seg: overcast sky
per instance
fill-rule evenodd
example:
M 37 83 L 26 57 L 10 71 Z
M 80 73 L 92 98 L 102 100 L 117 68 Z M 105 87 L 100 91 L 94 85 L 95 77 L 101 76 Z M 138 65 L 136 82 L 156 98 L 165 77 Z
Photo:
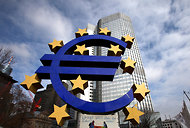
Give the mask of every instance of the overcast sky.
M 36 70 L 41 64 L 39 59 L 43 56 L 43 54 L 51 53 L 47 44 L 53 41 L 53 39 L 61 40 L 65 43 L 74 38 L 74 32 L 76 32 L 78 28 L 85 28 L 88 23 L 96 25 L 99 19 L 114 13 L 121 12 L 130 17 L 132 21 L 137 41 L 138 42 L 150 90 L 153 104 L 154 110 L 161 112 L 163 118 L 165 115 L 173 117 L 181 111 L 183 98 L 187 101 L 182 92 L 183 90 L 190 91 L 190 29 L 190 0 L 150 0 L 135 0 L 131 1 L 123 0 L 98 0 L 94 1 L 86 0 L 38 0 L 0 0 L 0 45 L 12 49 L 16 58 L 16 62 L 13 66 L 13 71 L 12 75 L 20 84 L 24 79 L 24 74 L 33 75 Z

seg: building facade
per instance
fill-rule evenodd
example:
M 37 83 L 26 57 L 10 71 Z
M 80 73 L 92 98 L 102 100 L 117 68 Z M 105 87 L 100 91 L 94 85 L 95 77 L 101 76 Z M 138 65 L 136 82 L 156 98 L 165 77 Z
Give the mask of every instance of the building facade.
M 181 123 L 179 123 L 175 120 L 166 120 L 162 122 L 162 124 L 163 128 L 181 128 L 183 127 L 179 124 Z
M 136 42 L 136 38 L 130 50 L 126 48 L 125 52 L 122 57 L 122 59 L 127 59 L 129 56 L 132 60 L 136 61 L 135 69 L 132 75 L 125 73 L 126 74 L 121 73 L 123 72 L 121 68 L 118 68 L 118 69 L 115 76 L 113 81 L 100 81 L 94 82 L 94 87 L 92 95 L 92 100 L 96 102 L 102 102 L 111 101 L 116 99 L 122 96 L 129 91 L 129 90 L 133 84 L 139 84 L 145 83 L 145 84 L 148 89 L 148 84 L 146 78 L 143 65 L 141 56 L 137 41 Z M 121 13 L 117 13 L 100 19 L 98 22 L 97 26 L 93 28 L 91 24 L 87 26 L 87 31 L 89 31 L 89 29 L 93 30 L 94 28 L 94 34 L 98 34 L 99 28 L 103 28 L 107 27 L 111 32 L 111 36 L 116 38 L 121 39 L 122 36 L 126 36 L 128 34 L 133 37 L 135 37 L 135 34 L 132 25 L 132 23 L 129 17 Z M 130 106 L 132 106 L 137 103 L 138 105 L 138 109 L 146 111 L 153 111 L 153 108 L 150 95 L 149 93 L 144 100 L 139 103 L 139 102 L 135 101 L 130 104 Z M 94 55 L 96 55 L 107 56 L 108 48 L 102 47 L 94 47 L 93 49 Z M 125 114 L 124 116 L 123 112 L 119 112 L 119 122 L 124 128 L 126 123 L 122 122 L 125 118 Z

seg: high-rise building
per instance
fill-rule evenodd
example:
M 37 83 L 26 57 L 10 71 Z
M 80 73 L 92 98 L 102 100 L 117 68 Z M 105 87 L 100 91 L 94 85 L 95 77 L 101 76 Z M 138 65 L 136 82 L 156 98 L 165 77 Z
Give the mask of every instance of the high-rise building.
M 93 84 L 96 88 L 95 90 L 94 88 L 92 100 L 96 102 L 104 102 L 114 100 L 122 96 L 127 92 L 128 92 L 132 85 L 135 84 L 139 84 L 145 83 L 145 84 L 148 89 L 148 84 L 146 78 L 143 65 L 142 60 L 136 39 L 135 40 L 130 50 L 126 48 L 125 52 L 122 57 L 122 59 L 127 59 L 129 56 L 132 60 L 136 61 L 135 69 L 132 75 L 126 73 L 124 74 L 122 73 L 122 69 L 120 68 L 119 67 L 117 71 L 113 81 L 98 81 Z M 92 27 L 92 25 L 88 25 L 87 27 L 87 31 L 94 31 L 94 34 L 98 34 L 99 28 L 103 28 L 107 27 L 111 32 L 111 36 L 116 38 L 121 39 L 122 36 L 126 36 L 128 34 L 133 37 L 135 37 L 134 31 L 132 25 L 132 23 L 129 17 L 121 13 L 117 13 L 100 19 L 96 27 Z M 149 93 L 144 100 L 139 103 L 139 102 L 135 101 L 130 104 L 132 106 L 137 103 L 138 105 L 138 109 L 148 111 L 153 111 L 153 108 L 150 95 Z M 107 56 L 108 48 L 102 47 L 94 47 L 93 51 L 95 56 L 96 55 Z M 123 121 L 125 117 L 125 115 L 121 112 L 119 112 L 119 122 L 122 128 L 122 124 L 126 124 Z

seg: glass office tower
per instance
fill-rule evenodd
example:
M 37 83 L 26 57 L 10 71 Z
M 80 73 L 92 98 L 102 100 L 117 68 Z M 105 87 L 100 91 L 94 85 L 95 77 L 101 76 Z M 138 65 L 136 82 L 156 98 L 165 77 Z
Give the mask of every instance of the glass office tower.
M 135 39 L 134 42 L 130 50 L 126 48 L 124 55 L 123 54 L 122 59 L 127 59 L 129 56 L 132 60 L 136 61 L 135 69 L 133 73 L 131 75 L 127 73 L 123 74 L 121 68 L 118 69 L 115 76 L 113 81 L 109 82 L 110 81 L 99 81 L 95 83 L 96 90 L 95 88 L 94 91 L 95 92 L 101 93 L 97 95 L 93 95 L 93 101 L 98 102 L 102 102 L 111 101 L 116 99 L 122 96 L 129 91 L 129 90 L 133 84 L 139 84 L 145 83 L 145 84 L 148 89 L 148 86 L 141 58 L 140 53 L 137 42 Z M 103 18 L 99 20 L 95 30 L 94 28 L 94 34 L 98 33 L 99 28 L 103 28 L 107 27 L 111 32 L 111 36 L 116 38 L 121 39 L 122 36 L 126 36 L 128 34 L 133 37 L 135 37 L 134 31 L 132 25 L 132 23 L 129 17 L 121 13 L 117 13 Z M 132 106 L 137 103 L 138 105 L 138 109 L 140 110 L 153 111 L 153 109 L 150 95 L 148 94 L 144 100 L 139 103 L 139 102 L 135 101 L 130 104 L 130 106 Z M 94 55 L 96 55 L 107 56 L 108 48 L 102 47 L 94 47 Z M 120 124 L 125 124 L 123 121 L 125 117 L 125 115 L 121 112 L 119 112 L 119 119 Z

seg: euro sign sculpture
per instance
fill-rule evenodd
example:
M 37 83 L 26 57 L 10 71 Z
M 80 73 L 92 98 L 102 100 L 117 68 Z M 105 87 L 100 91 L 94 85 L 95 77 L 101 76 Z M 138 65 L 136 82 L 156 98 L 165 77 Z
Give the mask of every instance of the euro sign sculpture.
M 54 54 L 45 54 L 40 60 L 44 66 L 40 66 L 36 71 L 35 77 L 26 76 L 26 80 L 21 83 L 24 88 L 30 90 L 34 93 L 43 86 L 40 83 L 42 79 L 50 79 L 52 83 L 54 89 L 60 97 L 64 100 L 66 104 L 61 107 L 54 105 L 54 112 L 48 117 L 52 118 L 56 118 L 57 122 L 60 126 L 64 124 L 64 121 L 71 118 L 67 111 L 68 106 L 74 109 L 83 113 L 89 114 L 112 114 L 121 110 L 125 113 L 127 117 L 126 120 L 130 121 L 134 124 L 139 124 L 139 116 L 143 115 L 143 112 L 139 111 L 135 105 L 133 108 L 126 107 L 136 98 L 140 103 L 150 91 L 146 88 L 144 84 L 140 85 L 134 84 L 130 90 L 126 94 L 119 98 L 115 100 L 101 103 L 85 101 L 75 96 L 79 93 L 84 94 L 84 90 L 88 87 L 88 80 L 93 81 L 113 81 L 115 73 L 119 66 L 123 69 L 123 73 L 127 73 L 131 74 L 134 70 L 136 62 L 130 59 L 130 57 L 126 60 L 122 60 L 122 56 L 124 53 L 126 48 L 131 48 L 134 38 L 128 35 L 121 38 L 121 40 L 110 36 L 111 32 L 106 28 L 100 28 L 99 35 L 88 35 L 85 29 L 79 29 L 79 31 L 75 33 L 76 35 L 76 39 L 74 39 L 64 45 L 63 46 L 63 41 L 59 41 L 55 40 L 51 43 L 49 43 L 49 47 Z M 108 51 L 107 56 L 89 56 L 89 50 L 85 47 L 91 47 L 96 46 L 107 47 Z M 73 86 L 71 93 L 62 85 L 62 80 L 70 80 Z

